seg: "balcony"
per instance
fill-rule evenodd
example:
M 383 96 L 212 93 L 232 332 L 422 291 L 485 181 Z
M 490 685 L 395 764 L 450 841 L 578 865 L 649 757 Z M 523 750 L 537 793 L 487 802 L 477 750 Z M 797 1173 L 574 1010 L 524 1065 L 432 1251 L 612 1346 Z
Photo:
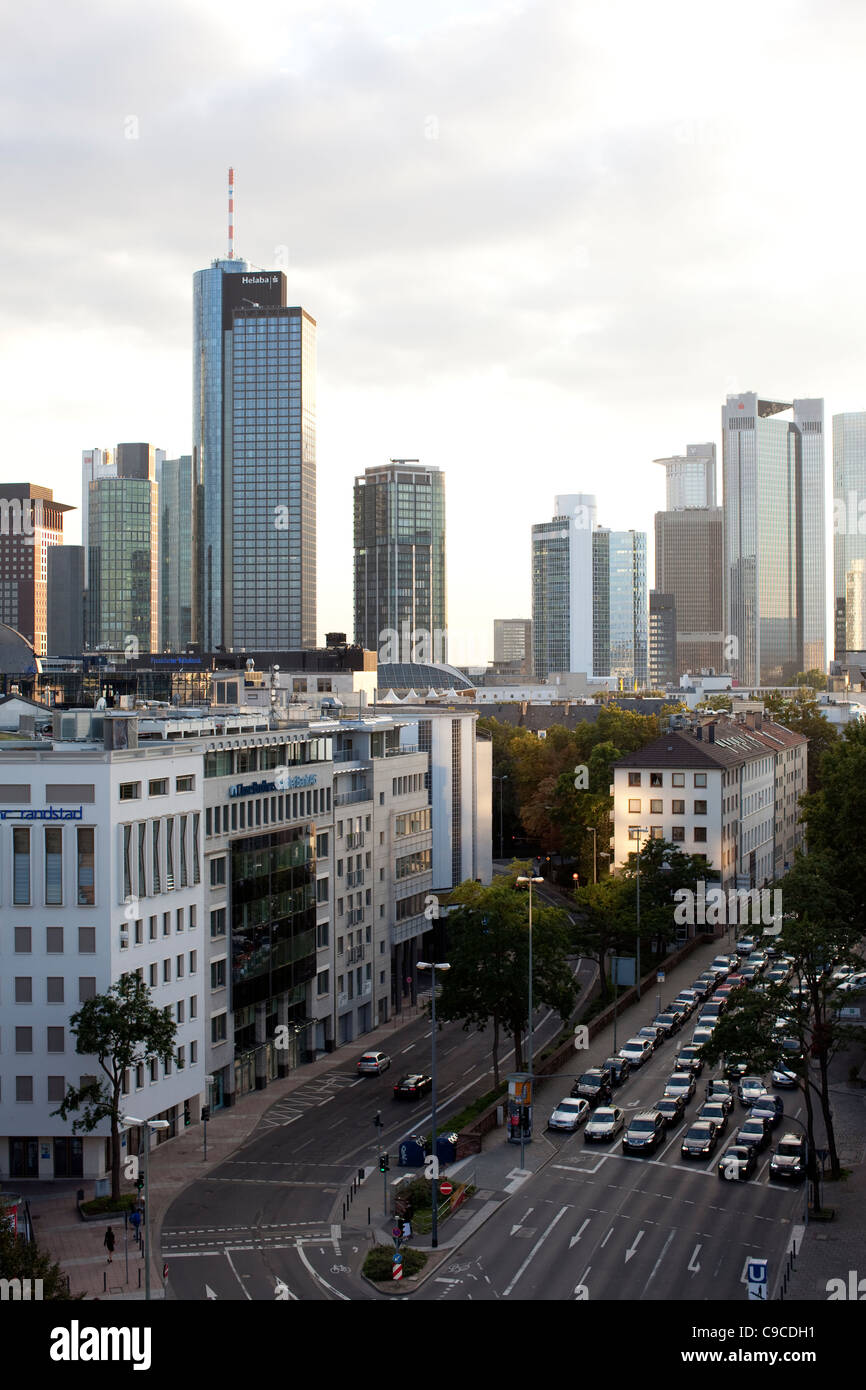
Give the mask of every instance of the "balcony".
M 373 800 L 373 793 L 371 788 L 367 787 L 347 792 L 335 793 L 333 799 L 335 807 Z
M 364 848 L 365 840 L 365 832 L 352 832 L 346 835 L 346 849 L 352 849 Z
M 390 747 L 385 749 L 385 757 L 391 757 L 418 753 L 420 751 L 418 745 L 402 745 L 398 747 Z
M 348 949 L 345 956 L 346 964 L 352 964 L 360 962 L 364 960 L 366 956 L 366 944 L 361 944 Z
M 346 879 L 346 885 L 348 889 L 363 887 L 365 880 L 365 870 L 356 870 L 347 874 Z
M 357 908 L 351 910 L 346 914 L 347 918 L 347 925 L 351 927 L 359 925 L 363 921 L 364 913 L 364 908 Z
M 342 749 L 334 752 L 333 757 L 334 764 L 340 764 L 367 761 L 369 756 L 359 749 Z

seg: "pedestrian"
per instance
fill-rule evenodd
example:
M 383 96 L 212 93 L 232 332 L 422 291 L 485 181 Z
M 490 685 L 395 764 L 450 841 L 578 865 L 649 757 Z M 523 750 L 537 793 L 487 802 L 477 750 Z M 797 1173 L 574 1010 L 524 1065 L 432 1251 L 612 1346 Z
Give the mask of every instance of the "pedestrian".
M 137 1244 L 140 1240 L 141 1213 L 137 1208 L 131 1214 L 130 1221 L 133 1227 L 134 1235 L 134 1239 Z
M 104 1237 L 104 1245 L 108 1253 L 107 1260 L 111 1264 L 115 1243 L 115 1236 L 112 1228 L 109 1224 Z

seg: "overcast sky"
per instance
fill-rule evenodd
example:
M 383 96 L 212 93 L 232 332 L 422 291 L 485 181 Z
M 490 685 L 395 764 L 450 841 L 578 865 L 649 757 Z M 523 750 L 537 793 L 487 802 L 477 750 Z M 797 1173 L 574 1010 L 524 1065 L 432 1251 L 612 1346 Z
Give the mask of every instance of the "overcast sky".
M 286 269 L 289 297 L 318 319 L 318 630 L 352 629 L 352 480 L 366 468 L 406 455 L 446 470 L 451 655 L 477 661 L 491 654 L 494 616 L 530 616 L 530 523 L 550 518 L 555 493 L 595 491 L 601 524 L 652 531 L 652 513 L 664 505 L 663 471 L 650 461 L 719 435 L 724 395 L 749 388 L 775 399 L 826 397 L 828 498 L 831 413 L 866 408 L 863 378 L 864 274 L 863 84 L 866 7 L 854 0 L 734 0 L 722 8 L 665 0 L 526 3 L 521 0 L 245 0 L 152 0 L 145 6 L 31 0 L 0 19 L 5 191 L 2 231 L 4 442 L 0 479 L 47 483 L 61 500 L 80 506 L 80 449 L 146 439 L 176 455 L 191 449 L 191 274 L 226 252 L 226 168 L 236 166 L 236 251 L 258 267 Z M 79 540 L 78 513 L 69 514 L 68 539 Z

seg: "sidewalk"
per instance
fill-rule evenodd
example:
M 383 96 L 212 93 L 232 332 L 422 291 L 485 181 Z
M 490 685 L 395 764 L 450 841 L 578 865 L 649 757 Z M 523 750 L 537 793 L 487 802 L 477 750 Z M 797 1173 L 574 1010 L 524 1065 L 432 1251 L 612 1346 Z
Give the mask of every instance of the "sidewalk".
M 163 1298 L 162 1267 L 159 1234 L 165 1215 L 172 1202 L 185 1187 L 208 1176 L 252 1134 L 264 1114 L 279 1100 L 340 1064 L 341 1053 L 347 1067 L 353 1066 L 357 1052 L 384 1046 L 397 1030 L 422 1015 L 426 1004 L 421 1001 L 363 1036 L 354 1051 L 351 1045 L 300 1067 L 287 1078 L 272 1082 L 266 1089 L 246 1095 L 232 1108 L 214 1112 L 207 1129 L 207 1162 L 203 1160 L 203 1127 L 195 1126 L 149 1152 L 149 1181 L 151 1257 L 151 1298 Z M 124 1227 L 122 1219 L 111 1222 L 117 1240 L 111 1265 L 102 1246 L 108 1220 L 84 1222 L 78 1215 L 75 1196 L 82 1184 L 90 1197 L 92 1182 L 79 1179 L 64 1183 L 24 1185 L 21 1189 L 30 1202 L 36 1238 L 42 1251 L 50 1255 L 69 1276 L 71 1293 L 93 1299 L 142 1297 L 145 1285 L 144 1262 L 129 1230 L 129 1282 L 125 1278 Z

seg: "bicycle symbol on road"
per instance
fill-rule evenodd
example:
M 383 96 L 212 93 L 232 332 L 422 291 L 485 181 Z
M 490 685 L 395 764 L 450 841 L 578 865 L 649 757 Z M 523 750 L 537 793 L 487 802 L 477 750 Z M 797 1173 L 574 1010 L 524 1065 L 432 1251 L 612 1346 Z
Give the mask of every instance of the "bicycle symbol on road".
M 348 1274 L 351 1272 L 349 1267 L 341 1264 L 333 1264 L 330 1271 L 333 1274 Z

